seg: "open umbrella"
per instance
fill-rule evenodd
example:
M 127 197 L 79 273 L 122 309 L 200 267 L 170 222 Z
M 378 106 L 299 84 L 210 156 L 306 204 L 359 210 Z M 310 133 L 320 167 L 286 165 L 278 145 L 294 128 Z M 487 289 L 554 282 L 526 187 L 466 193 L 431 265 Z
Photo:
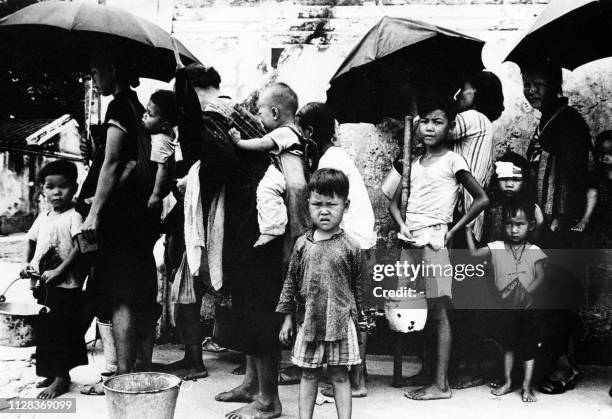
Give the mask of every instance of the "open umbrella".
M 565 68 L 572 70 L 581 65 L 602 58 L 612 56 L 612 0 L 552 0 L 544 9 L 528 32 L 511 51 L 506 60 L 514 62 L 520 66 L 546 58 Z
M 3 57 L 1 67 L 18 70 L 67 73 L 72 72 L 88 72 L 91 53 L 97 49 L 113 49 L 122 52 L 122 56 L 128 57 L 136 65 L 139 76 L 168 82 L 174 77 L 176 62 L 174 58 L 172 39 L 169 33 L 150 21 L 135 16 L 120 8 L 81 2 L 45 1 L 24 8 L 0 20 L 0 53 Z M 178 46 L 183 62 L 187 64 L 199 61 L 180 43 Z
M 401 119 L 411 113 L 414 96 L 423 93 L 452 96 L 464 78 L 483 69 L 481 54 L 484 41 L 447 29 L 411 19 L 383 17 L 364 37 L 350 53 L 331 80 L 327 96 L 327 104 L 332 108 L 337 119 L 341 122 L 365 122 L 378 123 L 384 115 Z

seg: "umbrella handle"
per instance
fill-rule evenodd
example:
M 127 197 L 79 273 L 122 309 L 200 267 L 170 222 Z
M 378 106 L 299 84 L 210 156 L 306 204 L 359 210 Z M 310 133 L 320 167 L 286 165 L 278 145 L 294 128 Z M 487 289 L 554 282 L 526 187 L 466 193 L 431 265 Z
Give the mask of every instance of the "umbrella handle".
M 401 202 L 400 200 L 401 215 L 405 217 L 410 191 L 410 181 L 412 157 L 412 134 L 413 116 L 405 116 L 404 140 L 403 147 L 403 162 L 402 185 Z
M 179 51 L 178 42 L 175 37 L 171 37 L 174 55 L 177 65 L 177 69 L 183 68 L 185 67 L 183 63 L 182 62 Z

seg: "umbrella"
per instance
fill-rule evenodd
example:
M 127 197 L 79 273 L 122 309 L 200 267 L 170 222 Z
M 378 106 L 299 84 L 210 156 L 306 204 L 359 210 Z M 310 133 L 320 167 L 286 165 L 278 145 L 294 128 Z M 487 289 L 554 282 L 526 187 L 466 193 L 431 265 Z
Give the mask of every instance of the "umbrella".
M 579 66 L 588 62 L 607 57 L 612 55 L 612 0 L 553 0 L 544 9 L 528 32 L 511 51 L 506 60 L 515 62 L 521 67 L 531 62 L 540 60 L 544 57 L 565 68 L 572 70 Z
M 411 105 L 415 94 L 424 93 L 451 97 L 465 77 L 483 69 L 481 54 L 484 41 L 447 29 L 411 19 L 383 17 L 364 37 L 350 53 L 331 80 L 327 96 L 327 104 L 332 108 L 337 119 L 341 122 L 365 122 L 378 123 L 384 115 L 401 119 L 412 112 Z
M 171 36 L 161 28 L 148 20 L 137 17 L 122 9 L 114 7 L 81 2 L 45 1 L 24 8 L 0 20 L 0 52 L 3 58 L 2 67 L 19 71 L 39 71 L 51 73 L 88 72 L 90 55 L 95 49 L 111 49 L 122 52 L 122 56 L 129 57 L 137 67 L 138 76 L 169 82 L 174 76 L 176 66 Z M 179 50 L 183 61 L 187 64 L 199 61 L 182 45 L 178 44 Z

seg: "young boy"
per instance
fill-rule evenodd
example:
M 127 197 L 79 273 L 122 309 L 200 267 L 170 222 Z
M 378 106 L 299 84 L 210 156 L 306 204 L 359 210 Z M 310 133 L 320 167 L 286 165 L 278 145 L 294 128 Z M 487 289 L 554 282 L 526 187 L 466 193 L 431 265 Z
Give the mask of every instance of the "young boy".
M 38 396 L 39 399 L 55 398 L 68 391 L 70 380 L 69 371 L 74 367 L 88 364 L 84 338 L 80 329 L 81 313 L 83 304 L 82 287 L 84 278 L 76 267 L 80 252 L 75 240 L 83 222 L 82 218 L 73 206 L 72 199 L 77 189 L 77 169 L 74 163 L 57 159 L 43 167 L 39 175 L 45 197 L 51 209 L 40 214 L 29 231 L 25 265 L 21 272 L 22 278 L 33 277 L 33 273 L 40 273 L 39 285 L 33 287 L 34 295 L 40 304 L 50 307 L 49 313 L 40 318 L 41 323 L 38 329 L 36 353 L 36 373 L 45 379 L 36 385 L 45 388 Z
M 331 377 L 338 418 L 350 418 L 352 409 L 351 388 L 348 378 L 348 366 L 360 364 L 356 323 L 359 317 L 362 295 L 361 273 L 363 261 L 359 245 L 339 227 L 348 206 L 349 180 L 343 172 L 333 169 L 321 169 L 314 173 L 309 183 L 309 211 L 314 227 L 297 240 L 291 256 L 287 275 L 276 311 L 285 316 L 279 337 L 282 343 L 288 344 L 292 341 L 294 314 L 299 326 L 292 354 L 292 362 L 303 369 L 299 397 L 299 415 L 301 419 L 312 418 L 316 398 L 321 367 L 326 362 Z
M 300 138 L 294 123 L 294 118 L 298 108 L 298 98 L 294 91 L 287 85 L 283 83 L 276 83 L 266 88 L 262 93 L 258 102 L 258 115 L 264 127 L 268 134 L 261 138 L 242 140 L 237 130 L 232 130 L 233 142 L 239 149 L 254 151 L 269 152 L 274 156 L 280 156 L 284 151 L 301 156 L 303 155 L 300 145 Z M 258 220 L 260 235 L 254 246 L 262 246 L 274 239 L 283 235 L 288 221 L 287 209 L 282 197 L 287 189 L 286 180 L 281 171 L 272 163 L 261 180 L 257 190 L 257 200 Z
M 495 277 L 495 284 L 504 305 L 509 310 L 502 310 L 498 315 L 499 326 L 498 330 L 500 335 L 498 339 L 504 351 L 504 380 L 501 385 L 492 386 L 492 394 L 500 396 L 513 392 L 511 376 L 516 351 L 523 360 L 524 376 L 522 386 L 522 402 L 533 402 L 537 400 L 533 392 L 531 384 L 534 367 L 534 360 L 538 345 L 538 336 L 534 316 L 534 310 L 530 310 L 534 305 L 534 294 L 543 281 L 545 255 L 540 248 L 527 242 L 528 234 L 535 229 L 534 205 L 531 200 L 517 200 L 506 202 L 503 209 L 504 231 L 504 240 L 488 243 L 486 248 L 477 249 L 470 231 L 466 231 L 468 247 L 472 256 L 491 259 Z
M 167 90 L 158 90 L 151 95 L 146 111 L 143 115 L 142 122 L 144 129 L 151 134 L 151 155 L 150 160 L 158 164 L 154 187 L 148 202 L 149 209 L 161 209 L 163 198 L 169 193 L 170 175 L 170 163 L 175 151 L 177 142 L 175 128 L 178 122 L 178 110 L 175 93 Z
M 445 267 L 451 265 L 446 246 L 453 236 L 478 215 L 488 204 L 488 199 L 483 189 L 470 173 L 466 161 L 459 155 L 449 150 L 449 133 L 454 124 L 455 115 L 454 106 L 451 102 L 434 102 L 420 104 L 417 134 L 425 144 L 425 153 L 413 161 L 412 165 L 409 196 L 405 222 L 400 211 L 401 188 L 397 188 L 394 198 L 390 205 L 391 217 L 400 225 L 400 233 L 411 248 L 402 250 L 402 258 L 415 265 L 433 266 L 438 269 L 428 269 L 423 277 L 429 308 L 428 315 L 433 322 L 437 334 L 436 369 L 433 384 L 404 394 L 409 398 L 415 400 L 429 400 L 451 398 L 451 391 L 448 385 L 447 372 L 451 346 L 451 333 L 447 310 L 451 306 L 452 290 L 452 276 L 448 275 Z M 452 220 L 461 185 L 474 199 L 472 204 L 465 213 L 449 231 L 448 225 Z M 398 280 L 398 287 L 403 286 L 410 287 L 411 278 L 403 277 Z

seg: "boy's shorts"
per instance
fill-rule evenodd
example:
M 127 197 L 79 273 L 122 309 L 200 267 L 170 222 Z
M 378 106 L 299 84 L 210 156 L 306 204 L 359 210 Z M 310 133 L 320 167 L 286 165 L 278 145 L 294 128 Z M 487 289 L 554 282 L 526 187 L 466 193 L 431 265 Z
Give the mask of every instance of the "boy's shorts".
M 291 359 L 294 364 L 299 367 L 313 369 L 319 368 L 326 364 L 329 366 L 345 366 L 356 365 L 361 363 L 359 352 L 358 336 L 355 325 L 351 318 L 349 321 L 346 338 L 336 341 L 320 341 L 308 342 L 304 340 L 303 327 L 299 328 L 293 349 Z
M 420 279 L 424 284 L 420 288 L 425 290 L 425 294 L 428 299 L 445 297 L 452 298 L 452 267 L 448 250 L 445 246 L 444 237 L 448 230 L 447 224 L 439 224 L 411 231 L 411 233 L 416 240 L 416 246 L 407 247 L 402 249 L 401 254 L 401 260 L 407 262 L 412 265 L 421 265 L 421 270 Z M 414 288 L 414 282 L 410 282 L 410 278 L 400 278 L 400 286 L 410 287 Z M 409 281 L 404 283 L 401 281 Z

